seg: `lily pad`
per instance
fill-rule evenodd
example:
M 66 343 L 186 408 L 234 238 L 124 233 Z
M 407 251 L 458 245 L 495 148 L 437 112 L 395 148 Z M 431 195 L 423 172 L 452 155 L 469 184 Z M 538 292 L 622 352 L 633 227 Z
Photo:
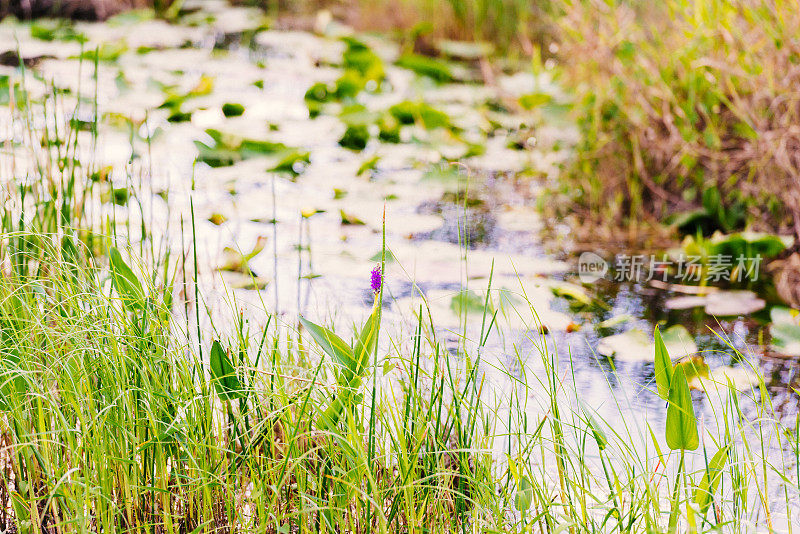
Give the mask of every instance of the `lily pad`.
M 710 315 L 717 316 L 729 316 L 748 315 L 756 312 L 764 308 L 766 303 L 763 299 L 758 298 L 754 292 L 750 291 L 720 291 L 711 294 L 705 297 L 705 312 Z
M 585 306 L 589 306 L 593 304 L 594 300 L 589 293 L 584 290 L 583 288 L 577 285 L 564 282 L 550 288 L 553 294 L 559 297 L 563 297 Z
M 339 141 L 339 145 L 345 148 L 356 151 L 362 151 L 366 146 L 369 139 L 369 132 L 366 126 L 362 125 L 358 125 L 354 126 L 349 126 Z
M 340 209 L 340 216 L 342 225 L 356 225 L 361 226 L 365 225 L 365 222 L 359 218 L 353 215 L 346 212 L 342 209 Z
M 649 334 L 640 329 L 636 328 L 625 332 L 602 338 L 596 350 L 599 354 L 609 357 L 613 356 L 621 361 L 653 361 L 655 352 L 655 345 Z M 696 344 L 687 330 L 681 325 L 675 325 L 666 329 L 662 333 L 663 340 L 669 354 L 672 359 L 680 358 L 698 351 Z
M 243 115 L 245 111 L 245 107 L 241 104 L 237 103 L 226 103 L 222 105 L 222 111 L 225 117 L 237 117 Z
M 439 83 L 451 82 L 455 80 L 455 76 L 452 67 L 445 61 L 432 58 L 412 53 L 403 54 L 396 62 L 396 65 L 410 70 L 419 75 L 428 77 Z
M 267 242 L 266 236 L 259 236 L 252 250 L 248 253 L 244 254 L 238 250 L 231 247 L 225 247 L 223 250 L 223 257 L 222 261 L 217 269 L 221 271 L 225 271 L 239 273 L 249 276 L 256 276 L 249 266 L 249 262 L 263 250 Z
M 705 306 L 706 304 L 706 297 L 693 295 L 685 295 L 683 296 L 673 297 L 666 300 L 664 304 L 665 308 L 672 310 L 681 310 Z
M 800 314 L 795 310 L 783 307 L 773 307 L 770 312 L 771 319 L 773 324 L 769 327 L 772 338 L 772 349 L 781 354 L 788 356 L 800 356 Z
M 482 314 L 484 310 L 486 302 L 485 298 L 473 291 L 469 290 L 462 290 L 452 297 L 450 304 L 450 308 L 456 315 L 461 316 L 468 314 Z M 491 304 L 486 312 L 491 314 Z

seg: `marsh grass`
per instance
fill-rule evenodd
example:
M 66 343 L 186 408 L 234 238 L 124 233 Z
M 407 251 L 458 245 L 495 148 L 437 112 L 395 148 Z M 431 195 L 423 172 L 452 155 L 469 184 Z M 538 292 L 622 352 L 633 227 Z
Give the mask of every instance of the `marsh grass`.
M 650 3 L 580 0 L 566 3 L 565 15 L 560 21 L 564 81 L 577 92 L 576 108 L 581 135 L 576 162 L 564 183 L 564 192 L 585 210 L 585 219 L 634 228 L 668 222 L 691 234 L 698 228 L 708 234 L 717 229 L 727 232 L 747 226 L 765 231 L 800 233 L 798 210 L 798 138 L 796 128 L 800 106 L 797 29 L 799 22 L 797 4 L 790 2 L 699 0 L 674 0 L 656 5 Z
M 200 329 L 204 298 L 196 279 L 199 268 L 192 242 L 176 262 L 147 243 L 154 238 L 146 228 L 130 228 L 128 217 L 117 221 L 115 203 L 103 204 L 95 163 L 60 165 L 80 144 L 69 120 L 45 134 L 36 103 L 27 102 L 16 116 L 27 140 L 47 138 L 51 143 L 22 143 L 40 156 L 28 180 L 8 176 L 0 249 L 3 265 L 0 287 L 0 529 L 18 532 L 429 532 L 569 532 L 742 531 L 784 527 L 797 499 L 798 433 L 776 419 L 766 392 L 750 400 L 722 384 L 713 419 L 703 416 L 698 451 L 675 452 L 664 446 L 664 418 L 637 420 L 623 389 L 600 414 L 575 388 L 569 356 L 558 352 L 536 323 L 529 326 L 529 349 L 514 349 L 515 363 L 505 369 L 485 361 L 483 344 L 496 324 L 488 296 L 482 311 L 462 314 L 464 332 L 456 349 L 441 342 L 422 303 L 410 338 L 380 341 L 356 383 L 338 380 L 353 371 L 331 357 L 322 338 L 295 324 L 282 324 L 264 308 L 247 315 L 231 309 L 231 327 Z M 352 399 L 334 424 L 320 425 L 320 415 L 345 394 Z M 141 208 L 143 186 L 126 176 L 128 211 Z M 487 378 L 490 367 L 511 385 L 500 390 Z M 478 344 L 467 338 L 467 325 L 482 323 Z M 90 147 L 98 130 L 88 127 Z M 713 461 L 724 447 L 725 461 Z

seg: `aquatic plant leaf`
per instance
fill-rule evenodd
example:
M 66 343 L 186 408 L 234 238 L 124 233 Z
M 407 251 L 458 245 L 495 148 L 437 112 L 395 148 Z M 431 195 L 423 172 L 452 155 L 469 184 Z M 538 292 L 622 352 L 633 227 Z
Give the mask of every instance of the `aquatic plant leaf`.
M 338 363 L 350 371 L 350 373 L 354 373 L 357 366 L 351 347 L 333 332 L 308 320 L 301 316 L 300 321 L 312 337 L 324 352 Z
M 529 479 L 523 475 L 517 480 L 517 491 L 515 495 L 515 507 L 520 512 L 524 512 L 530 509 L 533 499 L 533 486 Z
M 224 103 L 221 108 L 224 116 L 227 117 L 237 117 L 243 115 L 245 111 L 245 107 L 241 104 L 237 103 Z
M 357 171 L 356 176 L 361 176 L 367 173 L 371 173 L 375 170 L 380 159 L 380 155 L 376 155 L 370 158 L 369 158 L 362 163 Z
M 608 441 L 607 437 L 601 425 L 593 415 L 589 407 L 581 401 L 581 408 L 586 419 L 586 423 L 591 431 L 600 451 L 604 450 L 607 447 Z
M 538 93 L 533 93 L 522 95 L 518 100 L 520 106 L 527 110 L 531 110 L 543 105 L 550 103 L 553 99 L 552 95 L 540 92 Z
M 286 173 L 296 176 L 302 173 L 310 162 L 310 154 L 308 151 L 288 149 L 286 152 L 281 158 L 276 165 L 271 168 L 269 172 Z
M 462 290 L 451 298 L 450 309 L 458 316 L 462 316 L 471 313 L 483 313 L 486 299 L 471 290 Z M 491 305 L 488 310 L 491 314 Z
M 340 217 L 342 225 L 355 225 L 360 226 L 365 225 L 365 222 L 359 218 L 353 215 L 346 212 L 342 209 L 340 209 Z
M 364 325 L 357 340 L 354 351 L 354 355 L 356 363 L 356 367 L 354 371 L 355 375 L 361 375 L 366 367 L 370 355 L 373 351 L 377 338 L 379 326 L 378 315 L 380 309 L 376 306 Z
M 701 515 L 705 516 L 713 500 L 713 497 L 722 478 L 723 471 L 728 459 L 729 445 L 721 448 L 717 451 L 709 462 L 705 473 L 695 491 L 694 498 L 694 502 L 698 505 Z
M 770 311 L 770 316 L 773 324 L 769 326 L 772 339 L 772 347 L 775 351 L 785 355 L 792 356 L 800 355 L 800 316 L 797 311 L 786 307 L 775 306 Z
M 112 278 L 112 283 L 126 306 L 133 308 L 139 308 L 143 307 L 145 298 L 143 287 L 133 271 L 125 262 L 119 252 L 115 247 L 111 247 L 109 251 L 109 256 Z
M 694 450 L 699 446 L 697 423 L 690 393 L 683 366 L 677 366 L 674 371 L 670 386 L 666 423 L 666 438 L 667 444 L 671 449 Z
M 794 238 L 790 236 L 784 236 L 759 232 L 744 231 L 732 234 L 724 234 L 718 232 L 711 236 L 710 241 L 713 246 L 713 254 L 730 255 L 735 261 L 739 256 L 754 257 L 759 254 L 764 258 L 772 258 L 794 245 Z
M 370 136 L 367 127 L 363 125 L 357 125 L 353 126 L 349 126 L 338 142 L 341 147 L 356 151 L 362 151 L 366 146 Z
M 455 80 L 455 76 L 451 67 L 447 62 L 412 53 L 405 53 L 395 63 L 396 65 L 410 70 L 419 75 L 426 76 L 440 83 L 450 82 Z
M 729 316 L 748 315 L 759 311 L 765 307 L 765 300 L 758 298 L 754 292 L 750 291 L 718 291 L 712 293 L 705 297 L 705 306 L 704 310 L 707 314 L 715 316 Z
M 215 340 L 212 345 L 209 361 L 211 377 L 220 399 L 229 401 L 243 397 L 242 387 L 229 356 L 229 352 L 223 349 L 219 341 Z
M 655 377 L 658 393 L 661 398 L 665 400 L 669 398 L 670 385 L 673 373 L 673 365 L 658 326 L 656 326 L 654 331 L 655 343 L 655 358 L 654 362 L 655 370 Z
M 389 108 L 389 114 L 401 124 L 406 125 L 414 124 L 418 122 L 427 130 L 442 128 L 450 130 L 455 130 L 449 115 L 435 108 L 424 102 L 403 101 L 394 105 Z
M 592 297 L 584 289 L 579 286 L 565 282 L 551 287 L 551 291 L 555 296 L 567 298 L 585 306 L 590 306 L 594 302 Z

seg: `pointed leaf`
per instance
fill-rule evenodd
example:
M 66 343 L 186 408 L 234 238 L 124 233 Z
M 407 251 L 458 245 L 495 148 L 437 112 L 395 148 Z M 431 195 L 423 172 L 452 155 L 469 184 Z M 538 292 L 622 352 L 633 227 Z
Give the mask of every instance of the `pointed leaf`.
M 700 483 L 696 489 L 694 497 L 694 501 L 700 509 L 700 513 L 704 516 L 712 502 L 714 494 L 722 478 L 723 470 L 728 459 L 729 445 L 719 449 L 709 462 L 706 472 L 703 476 Z
M 347 368 L 351 373 L 355 373 L 357 364 L 350 346 L 345 343 L 341 338 L 331 331 L 325 328 L 315 324 L 300 316 L 300 321 L 312 337 L 322 349 L 327 354 L 337 362 Z
M 659 396 L 664 400 L 668 400 L 669 396 L 670 384 L 673 373 L 673 365 L 662 337 L 657 325 L 654 332 L 655 342 L 655 378 Z
M 111 266 L 112 282 L 117 292 L 126 306 L 138 308 L 142 307 L 144 303 L 144 293 L 142 285 L 131 268 L 126 264 L 118 250 L 112 246 L 109 251 L 109 258 Z
M 366 322 L 355 345 L 354 357 L 357 364 L 355 371 L 355 375 L 362 375 L 366 367 L 370 355 L 373 351 L 377 338 L 379 324 L 378 317 L 379 310 L 377 306 Z
M 666 422 L 666 439 L 668 446 L 672 449 L 695 450 L 699 445 L 697 422 L 687 381 L 682 366 L 678 366 L 675 370 L 672 379 L 669 394 L 669 403 Z
M 232 400 L 243 396 L 242 386 L 236 374 L 236 371 L 230 359 L 228 352 L 224 350 L 219 342 L 215 340 L 212 345 L 210 356 L 210 368 L 212 380 L 219 395 L 222 400 Z
M 525 512 L 530 508 L 533 498 L 533 487 L 530 481 L 525 475 L 519 478 L 517 485 L 517 491 L 515 497 L 515 507 L 520 512 Z

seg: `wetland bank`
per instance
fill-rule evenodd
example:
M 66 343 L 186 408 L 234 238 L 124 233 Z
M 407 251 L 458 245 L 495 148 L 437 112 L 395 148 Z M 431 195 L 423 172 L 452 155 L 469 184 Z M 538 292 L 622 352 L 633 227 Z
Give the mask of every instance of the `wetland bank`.
M 702 208 L 673 224 L 689 235 L 661 246 L 619 248 L 599 226 L 588 245 L 573 218 L 552 215 L 571 206 L 579 214 L 587 202 L 563 203 L 577 155 L 586 155 L 586 123 L 574 118 L 576 94 L 554 61 L 514 61 L 482 44 L 436 39 L 434 52 L 385 33 L 355 32 L 325 12 L 315 15 L 313 31 L 275 29 L 262 9 L 211 2 L 183 3 L 164 19 L 147 10 L 123 12 L 102 22 L 6 18 L 0 23 L 3 211 L 2 228 L 0 415 L 0 530 L 7 532 L 514 532 L 791 531 L 798 518 L 797 363 L 800 321 L 767 268 L 791 264 L 795 244 L 782 222 L 743 227 L 725 193 L 702 194 Z M 582 251 L 596 254 L 609 270 L 597 280 L 584 278 Z

